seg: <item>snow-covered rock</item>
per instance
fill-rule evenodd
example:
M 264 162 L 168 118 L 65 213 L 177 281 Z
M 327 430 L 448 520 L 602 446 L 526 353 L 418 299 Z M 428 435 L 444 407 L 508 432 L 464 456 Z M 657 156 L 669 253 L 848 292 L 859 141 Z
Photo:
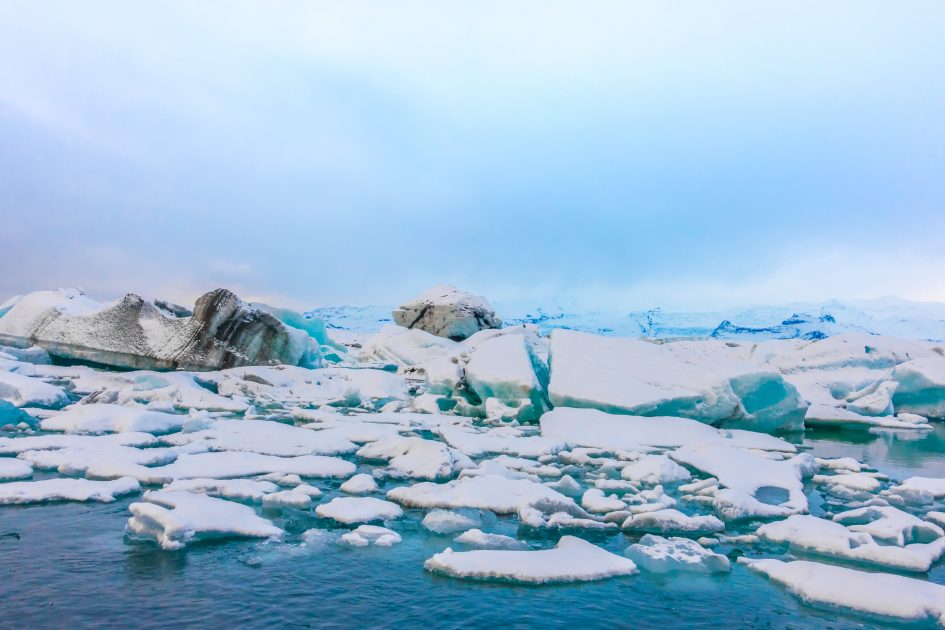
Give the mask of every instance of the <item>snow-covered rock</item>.
M 178 549 L 197 540 L 227 537 L 280 538 L 284 532 L 264 518 L 258 516 L 252 508 L 238 503 L 205 495 L 179 491 L 148 491 L 141 502 L 132 503 L 128 508 L 132 515 L 127 524 L 128 531 L 138 536 L 153 539 L 166 550 Z
M 666 538 L 648 533 L 642 537 L 639 542 L 627 548 L 625 554 L 644 570 L 656 573 L 675 573 L 679 572 L 698 573 L 718 573 L 730 571 L 730 563 L 727 557 L 708 550 L 694 540 L 678 537 Z
M 438 285 L 426 291 L 412 300 L 393 310 L 392 315 L 394 321 L 397 325 L 410 329 L 417 328 L 438 336 L 456 340 L 462 340 L 483 329 L 500 328 L 502 324 L 489 303 L 484 298 L 470 294 L 448 285 Z
M 0 342 L 12 345 L 38 345 L 54 356 L 72 360 L 83 360 L 116 367 L 138 369 L 218 369 L 240 365 L 280 363 L 316 366 L 322 362 L 318 347 L 304 331 L 289 327 L 268 313 L 250 308 L 229 290 L 217 289 L 199 297 L 191 317 L 176 317 L 135 295 L 129 294 L 114 303 L 101 304 L 74 290 L 42 291 L 23 296 L 0 320 Z
M 593 581 L 621 575 L 632 575 L 638 571 L 632 560 L 609 552 L 582 539 L 571 536 L 563 536 L 555 548 L 536 551 L 482 550 L 455 552 L 450 548 L 429 558 L 423 565 L 427 570 L 459 578 L 533 583 L 537 584 L 559 582 Z

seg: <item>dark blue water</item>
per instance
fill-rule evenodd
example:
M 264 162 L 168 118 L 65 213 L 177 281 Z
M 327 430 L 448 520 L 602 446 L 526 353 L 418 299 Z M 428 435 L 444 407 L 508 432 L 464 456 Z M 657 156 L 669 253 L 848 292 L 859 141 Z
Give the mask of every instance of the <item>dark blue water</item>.
M 656 627 L 717 628 L 858 628 L 882 626 L 878 621 L 805 606 L 781 589 L 735 563 L 730 575 L 715 577 L 683 575 L 663 577 L 645 574 L 579 585 L 523 586 L 463 581 L 431 575 L 422 569 L 424 559 L 450 545 L 450 538 L 430 534 L 419 528 L 419 511 L 392 526 L 403 534 L 404 542 L 392 548 L 347 548 L 331 543 L 302 546 L 300 533 L 325 523 L 300 512 L 268 515 L 291 533 L 284 544 L 233 540 L 198 544 L 172 553 L 147 543 L 126 540 L 123 531 L 131 498 L 111 504 L 69 504 L 0 508 L 0 626 L 6 628 L 215 627 L 433 627 L 652 628 Z M 810 433 L 808 443 L 818 455 L 852 455 L 900 478 L 914 473 L 945 477 L 945 433 L 940 425 L 934 434 L 915 441 L 865 435 L 852 442 L 828 434 Z M 620 552 L 634 540 L 622 533 L 589 539 L 614 551 Z M 742 553 L 757 555 L 778 550 L 728 546 L 717 549 L 733 558 Z M 945 584 L 945 568 L 940 562 L 928 578 Z M 515 534 L 513 522 L 502 520 L 496 530 Z M 533 541 L 534 546 L 548 546 L 551 541 Z

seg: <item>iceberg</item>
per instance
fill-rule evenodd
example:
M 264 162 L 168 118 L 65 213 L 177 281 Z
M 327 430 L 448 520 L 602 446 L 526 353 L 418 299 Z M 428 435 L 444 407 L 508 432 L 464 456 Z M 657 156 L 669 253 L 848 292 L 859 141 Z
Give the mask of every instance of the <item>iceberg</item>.
M 478 510 L 451 510 L 435 509 L 428 512 L 421 522 L 424 528 L 436 534 L 451 534 L 477 528 L 482 526 L 482 519 Z
M 423 565 L 429 571 L 459 578 L 483 580 L 493 580 L 540 584 L 560 582 L 575 582 L 601 580 L 611 577 L 632 575 L 638 571 L 632 560 L 612 553 L 574 536 L 563 536 L 554 549 L 534 551 L 498 550 L 480 550 L 456 552 L 449 548 L 431 557 Z
M 40 346 L 53 356 L 69 360 L 87 361 L 114 367 L 136 369 L 185 369 L 196 370 L 217 369 L 252 364 L 280 363 L 317 367 L 322 361 L 317 344 L 303 331 L 288 327 L 268 313 L 253 309 L 228 290 L 218 288 L 199 297 L 191 317 L 176 317 L 131 293 L 111 304 L 101 304 L 74 290 L 44 291 L 29 294 L 18 300 L 0 320 L 0 343 L 16 346 Z
M 577 407 L 592 408 L 611 413 L 648 416 L 669 416 L 684 417 L 719 426 L 757 430 L 766 432 L 802 430 L 806 405 L 794 387 L 785 381 L 776 369 L 722 355 L 716 356 L 711 370 L 686 360 L 686 354 L 680 350 L 682 357 L 670 348 L 673 343 L 661 344 L 633 338 L 610 338 L 573 331 L 557 329 L 551 335 L 551 374 L 548 392 L 554 407 Z
M 396 476 L 433 480 L 452 476 L 457 463 L 450 449 L 443 443 L 416 437 L 405 437 L 397 436 L 382 439 L 361 447 L 356 453 L 358 457 L 367 460 L 387 460 L 389 472 Z
M 410 329 L 417 328 L 438 336 L 460 341 L 483 329 L 500 328 L 502 324 L 489 303 L 483 297 L 475 296 L 449 285 L 438 285 L 426 291 L 412 300 L 393 310 L 392 315 L 394 321 L 397 325 Z

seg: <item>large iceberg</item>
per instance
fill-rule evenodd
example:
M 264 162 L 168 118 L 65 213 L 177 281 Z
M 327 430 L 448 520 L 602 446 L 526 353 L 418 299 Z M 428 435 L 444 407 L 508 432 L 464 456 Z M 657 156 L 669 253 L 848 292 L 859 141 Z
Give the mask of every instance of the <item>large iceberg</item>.
M 216 289 L 197 299 L 192 317 L 177 317 L 134 294 L 129 294 L 114 303 L 101 304 L 74 290 L 42 291 L 23 296 L 0 319 L 0 343 L 23 347 L 38 345 L 56 357 L 131 369 L 218 369 L 243 365 L 282 363 L 293 365 L 317 366 L 322 362 L 318 345 L 306 332 L 286 325 L 270 313 L 252 308 L 227 289 Z
M 606 412 L 650 416 L 673 416 L 690 418 L 718 426 L 774 432 L 801 430 L 807 406 L 793 386 L 785 381 L 776 369 L 722 353 L 714 354 L 711 369 L 706 369 L 706 362 L 697 363 L 699 347 L 688 357 L 684 347 L 669 349 L 673 344 L 660 344 L 634 338 L 610 338 L 567 330 L 554 330 L 551 336 L 551 373 L 549 387 L 550 400 L 554 406 L 595 408 Z

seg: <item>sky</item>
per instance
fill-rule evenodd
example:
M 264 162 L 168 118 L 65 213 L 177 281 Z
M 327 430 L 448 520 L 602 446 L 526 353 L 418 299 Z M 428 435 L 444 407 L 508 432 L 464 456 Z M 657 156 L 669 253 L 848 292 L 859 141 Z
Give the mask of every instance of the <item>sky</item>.
M 0 296 L 75 285 L 101 299 L 133 292 L 186 302 L 219 285 L 250 299 L 296 307 L 401 303 L 434 283 L 452 283 L 495 300 L 564 298 L 598 308 L 715 308 L 747 304 L 892 296 L 945 302 L 945 2 L 553 2 L 123 2 L 0 1 Z

